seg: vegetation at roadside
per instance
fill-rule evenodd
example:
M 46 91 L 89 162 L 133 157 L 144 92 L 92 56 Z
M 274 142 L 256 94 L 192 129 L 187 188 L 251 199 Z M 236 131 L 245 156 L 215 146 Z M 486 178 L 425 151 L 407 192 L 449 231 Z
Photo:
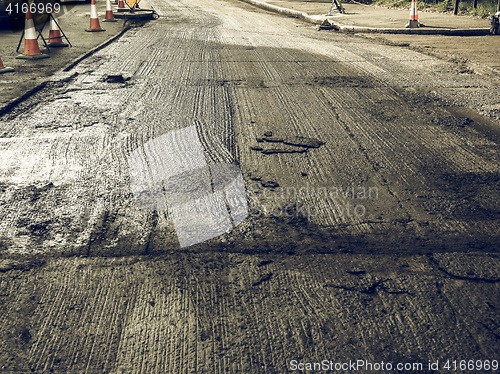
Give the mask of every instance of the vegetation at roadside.
M 459 6 L 459 14 L 476 16 L 482 18 L 490 16 L 496 12 L 497 4 L 497 0 L 477 0 L 476 6 L 475 8 L 473 0 L 467 0 L 465 1 L 460 1 Z M 453 12 L 454 8 L 455 0 L 417 0 L 418 10 L 425 10 L 441 12 Z M 410 0 L 357 0 L 364 3 L 399 8 L 409 8 L 410 4 Z

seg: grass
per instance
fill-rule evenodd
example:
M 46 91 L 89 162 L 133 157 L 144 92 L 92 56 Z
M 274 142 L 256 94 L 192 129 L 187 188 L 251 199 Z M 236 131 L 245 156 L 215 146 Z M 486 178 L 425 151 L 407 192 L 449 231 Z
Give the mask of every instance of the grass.
M 459 3 L 459 14 L 466 15 L 470 15 L 483 18 L 493 15 L 496 11 L 496 6 L 497 4 L 495 0 L 478 0 L 477 8 L 475 9 L 470 1 Z M 455 1 L 453 0 L 441 0 L 437 2 L 434 0 L 417 0 L 418 10 L 424 10 L 442 12 L 453 12 Z M 364 0 L 365 3 L 368 3 L 397 8 L 409 8 L 410 4 L 410 0 Z
M 479 6 L 475 9 L 471 8 L 473 7 L 467 8 L 467 12 L 472 15 L 475 16 L 483 18 L 490 16 L 495 13 L 495 11 L 480 5 L 477 5 Z

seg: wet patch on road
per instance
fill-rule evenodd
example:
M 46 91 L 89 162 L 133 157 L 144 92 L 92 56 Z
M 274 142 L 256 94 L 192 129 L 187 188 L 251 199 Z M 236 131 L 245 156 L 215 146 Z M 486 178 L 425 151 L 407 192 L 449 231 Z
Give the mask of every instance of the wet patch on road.
M 289 153 L 304 153 L 313 148 L 319 148 L 326 143 L 318 139 L 300 136 L 287 136 L 283 137 L 273 136 L 273 131 L 266 131 L 262 137 L 257 137 L 256 140 L 259 145 L 251 146 L 250 149 L 266 155 L 272 154 Z M 279 142 L 279 146 L 275 146 L 273 145 Z

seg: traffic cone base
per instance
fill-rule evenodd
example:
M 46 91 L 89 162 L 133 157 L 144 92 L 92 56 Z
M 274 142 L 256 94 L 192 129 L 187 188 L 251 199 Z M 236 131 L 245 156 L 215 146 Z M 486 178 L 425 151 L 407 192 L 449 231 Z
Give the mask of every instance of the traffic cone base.
M 16 59 L 20 59 L 35 60 L 47 58 L 51 57 L 47 54 L 40 53 L 42 54 L 32 55 L 23 55 L 23 54 L 16 56 Z
M 101 22 L 116 22 L 119 20 L 112 18 L 114 19 L 105 19 Z
M 0 74 L 6 73 L 9 72 L 14 72 L 15 70 L 13 68 L 9 67 L 3 67 L 5 68 L 0 68 Z
M 408 24 L 404 26 L 406 27 L 404 28 L 417 28 L 421 26 L 418 20 L 410 20 Z
M 36 39 L 25 39 L 24 53 L 20 55 L 17 56 L 16 59 L 24 59 L 33 60 L 46 58 L 50 57 L 49 55 L 41 53 Z
M 0 60 L 0 74 L 9 72 L 13 72 L 14 70 L 13 68 L 9 67 L 5 67 L 1 59 Z

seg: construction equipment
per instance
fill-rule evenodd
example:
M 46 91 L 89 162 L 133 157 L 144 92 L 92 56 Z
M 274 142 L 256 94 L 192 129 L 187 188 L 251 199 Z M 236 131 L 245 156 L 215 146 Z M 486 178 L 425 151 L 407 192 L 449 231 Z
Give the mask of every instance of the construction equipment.
M 341 3 L 340 0 L 332 0 L 332 3 L 329 11 L 328 16 L 332 16 L 333 15 L 332 12 L 334 6 L 336 6 L 337 10 L 342 14 L 346 14 L 346 12 Z

